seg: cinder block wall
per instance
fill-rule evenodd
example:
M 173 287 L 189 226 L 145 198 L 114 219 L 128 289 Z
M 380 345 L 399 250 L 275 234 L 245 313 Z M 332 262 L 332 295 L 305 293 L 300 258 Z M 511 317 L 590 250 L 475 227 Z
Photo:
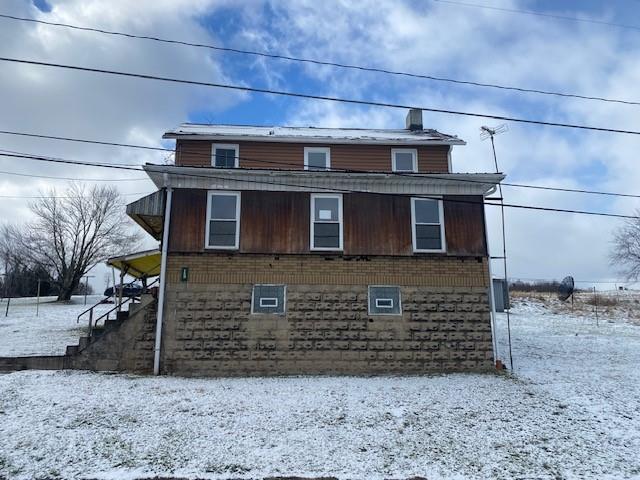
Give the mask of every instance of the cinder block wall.
M 337 256 L 289 256 L 200 254 L 169 256 L 166 316 L 163 331 L 162 367 L 165 373 L 183 375 L 378 374 L 489 370 L 493 364 L 486 259 L 441 257 L 371 257 L 367 259 L 347 259 Z M 285 315 L 251 314 L 252 285 L 262 283 L 287 284 L 287 302 Z M 401 287 L 402 315 L 368 316 L 367 285 L 397 285 Z M 188 281 L 179 281 L 182 267 L 189 267 Z

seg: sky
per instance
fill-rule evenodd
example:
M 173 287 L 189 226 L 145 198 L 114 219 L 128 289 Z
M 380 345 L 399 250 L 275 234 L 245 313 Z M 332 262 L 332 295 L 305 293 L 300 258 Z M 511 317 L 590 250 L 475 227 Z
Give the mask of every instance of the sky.
M 465 80 L 636 101 L 640 101 L 637 85 L 640 81 L 640 0 L 597 1 L 468 0 L 460 1 L 318 1 L 142 0 L 2 0 L 0 13 L 145 35 Z M 0 19 L 0 56 L 316 94 L 632 130 L 639 130 L 639 106 L 483 88 L 278 60 Z M 403 128 L 406 110 L 348 105 L 134 79 L 0 62 L 0 129 L 171 148 L 174 143 L 160 139 L 163 133 L 183 122 L 334 127 Z M 508 131 L 495 138 L 498 160 L 508 182 L 635 193 L 640 179 L 637 158 L 640 136 L 573 130 L 424 112 L 424 126 L 461 137 L 468 145 L 453 147 L 453 169 L 458 172 L 494 171 L 490 142 L 480 139 L 480 126 L 507 123 Z M 573 275 L 577 280 L 612 281 L 623 278 L 608 261 L 613 232 L 624 220 L 562 213 L 506 209 L 507 252 L 509 277 L 552 279 Z M 0 157 L 0 221 L 23 222 L 29 219 L 29 198 L 54 187 L 62 194 L 68 180 L 14 175 L 35 175 L 83 179 L 88 184 L 110 182 L 118 187 L 128 203 L 156 189 L 144 175 L 89 167 L 68 166 Z M 0 135 L 0 149 L 80 160 L 127 164 L 166 163 L 167 154 L 128 149 Z M 506 203 L 631 214 L 640 206 L 639 200 L 504 187 Z M 498 208 L 487 207 L 492 255 L 501 255 L 502 247 Z M 600 23 L 582 22 L 482 8 L 470 4 L 589 19 Z M 104 273 L 100 269 L 91 283 L 99 290 L 104 287 Z M 493 262 L 496 275 L 502 268 L 501 262 Z

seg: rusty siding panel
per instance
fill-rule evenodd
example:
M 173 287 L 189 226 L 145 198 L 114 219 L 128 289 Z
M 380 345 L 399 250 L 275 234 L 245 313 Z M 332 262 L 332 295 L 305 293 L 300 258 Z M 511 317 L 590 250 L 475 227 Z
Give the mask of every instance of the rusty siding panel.
M 411 215 L 410 198 L 405 196 L 394 196 L 367 194 L 348 194 L 343 196 L 344 222 L 344 254 L 349 255 L 412 255 Z
M 237 143 L 239 147 L 240 167 L 245 168 L 276 169 L 304 169 L 304 147 L 329 147 L 331 151 L 331 167 L 337 169 L 376 171 L 391 171 L 391 148 L 405 148 L 405 146 L 377 145 L 331 145 L 275 142 L 252 142 L 242 141 Z M 207 140 L 176 140 L 176 165 L 191 166 L 211 166 L 211 148 L 212 142 Z M 425 146 L 417 147 L 418 153 L 418 167 L 420 173 L 448 173 L 448 152 L 449 146 Z
M 484 209 L 482 196 L 445 196 L 444 203 L 445 235 L 448 255 L 471 256 L 486 256 L 487 252 L 485 237 Z
M 309 252 L 310 220 L 310 194 L 300 192 L 276 192 L 246 191 L 242 194 L 242 200 L 240 234 L 240 251 L 244 253 L 277 253 L 288 254 Z
M 171 218 L 171 224 L 169 234 L 169 245 L 168 247 L 170 252 L 204 252 L 207 194 L 207 190 L 198 190 L 176 189 L 173 194 Z

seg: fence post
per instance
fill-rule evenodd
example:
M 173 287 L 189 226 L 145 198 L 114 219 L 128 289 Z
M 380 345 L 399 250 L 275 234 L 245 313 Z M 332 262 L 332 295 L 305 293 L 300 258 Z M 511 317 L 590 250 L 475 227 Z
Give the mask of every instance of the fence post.
M 594 294 L 594 301 L 595 311 L 596 321 L 596 325 L 599 326 L 598 315 L 598 302 L 596 290 L 596 289 L 595 285 L 593 288 Z
M 39 316 L 39 306 L 41 286 L 41 281 L 42 280 L 38 279 L 37 290 L 37 301 L 36 316 Z

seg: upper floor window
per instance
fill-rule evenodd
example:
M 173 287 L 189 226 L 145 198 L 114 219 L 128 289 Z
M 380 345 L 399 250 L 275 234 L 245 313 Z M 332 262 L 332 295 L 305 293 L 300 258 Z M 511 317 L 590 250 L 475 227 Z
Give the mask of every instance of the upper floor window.
M 311 250 L 343 250 L 343 218 L 342 195 L 338 194 L 311 194 Z
M 392 149 L 392 172 L 402 172 L 415 173 L 418 171 L 417 158 L 417 149 Z
M 436 199 L 412 198 L 411 203 L 412 230 L 413 248 L 415 252 L 444 252 L 445 248 L 444 225 L 442 200 Z
M 236 192 L 227 192 L 211 191 L 208 193 L 207 212 L 206 235 L 206 248 L 231 249 L 238 249 L 239 245 L 240 203 L 240 193 Z
M 218 144 L 214 143 L 212 146 L 212 166 L 219 168 L 238 168 L 239 164 L 239 145 L 235 144 Z
M 304 170 L 328 170 L 331 168 L 330 155 L 330 149 L 325 147 L 304 147 Z

